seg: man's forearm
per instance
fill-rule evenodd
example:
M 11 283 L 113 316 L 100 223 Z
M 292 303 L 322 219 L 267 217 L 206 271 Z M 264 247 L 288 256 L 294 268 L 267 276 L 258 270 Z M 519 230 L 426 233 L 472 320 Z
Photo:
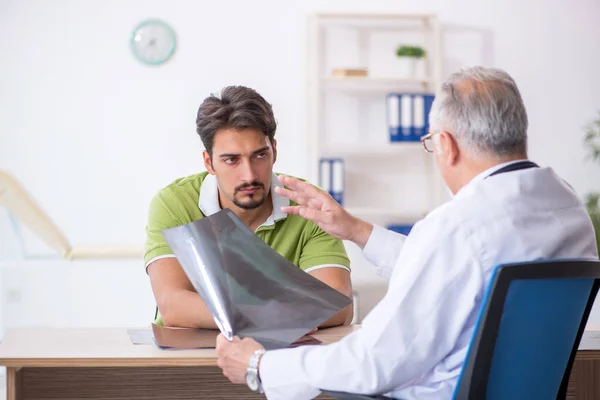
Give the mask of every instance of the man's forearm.
M 163 302 L 162 307 L 159 304 L 159 309 L 163 322 L 166 326 L 179 327 L 217 329 L 215 322 L 205 303 L 199 295 L 195 292 L 187 290 L 179 290 L 174 292 Z

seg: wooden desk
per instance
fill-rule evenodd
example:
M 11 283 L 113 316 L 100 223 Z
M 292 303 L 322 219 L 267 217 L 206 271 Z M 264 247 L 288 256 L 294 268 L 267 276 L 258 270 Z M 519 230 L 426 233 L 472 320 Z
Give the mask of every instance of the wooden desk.
M 42 329 L 9 329 L 0 348 L 0 364 L 7 367 L 7 400 L 54 399 L 171 399 L 175 400 L 208 398 L 213 399 L 264 399 L 264 396 L 249 391 L 244 385 L 231 385 L 216 365 L 216 353 L 214 349 L 192 350 L 161 350 L 153 345 L 133 345 L 125 329 Z M 600 332 L 588 332 L 584 336 L 572 370 L 567 397 L 568 400 L 600 400 Z M 320 331 L 313 335 L 325 343 L 333 343 L 359 327 L 352 326 L 335 328 Z
M 585 331 L 572 369 L 567 392 L 567 400 L 595 400 L 600 399 L 600 331 Z
M 600 350 L 579 350 L 571 373 L 566 400 L 596 400 L 600 399 Z
M 232 385 L 222 374 L 216 363 L 216 351 L 212 349 L 188 350 L 162 350 L 153 345 L 133 345 L 126 329 L 54 329 L 40 328 L 36 329 L 16 329 L 7 331 L 0 347 L 0 365 L 7 366 L 7 400 L 54 399 L 189 399 L 264 399 L 264 395 L 252 392 L 243 385 Z M 333 343 L 359 327 L 351 326 L 322 330 L 313 335 L 324 343 Z

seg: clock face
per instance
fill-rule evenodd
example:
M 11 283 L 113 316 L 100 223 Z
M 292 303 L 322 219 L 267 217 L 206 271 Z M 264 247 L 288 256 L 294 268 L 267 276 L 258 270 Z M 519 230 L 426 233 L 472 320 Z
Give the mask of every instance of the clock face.
M 132 51 L 138 60 L 147 65 L 159 65 L 164 63 L 171 58 L 175 51 L 176 45 L 176 39 L 174 30 L 169 25 L 162 21 L 158 20 L 146 20 L 138 25 L 133 31 L 130 43 Z

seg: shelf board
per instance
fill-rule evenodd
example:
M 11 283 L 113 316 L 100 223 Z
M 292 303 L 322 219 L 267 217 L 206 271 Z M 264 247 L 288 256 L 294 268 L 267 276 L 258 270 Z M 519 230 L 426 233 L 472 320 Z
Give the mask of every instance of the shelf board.
M 380 29 L 393 30 L 402 30 L 407 29 L 424 31 L 430 29 L 437 17 L 432 14 L 369 14 L 345 13 L 322 13 L 315 15 L 317 21 L 321 26 L 328 27 L 343 26 L 343 27 L 374 30 Z
M 362 77 L 322 77 L 321 80 L 325 87 L 347 90 L 368 91 L 377 91 L 390 92 L 397 90 L 424 91 L 423 89 L 434 82 L 432 78 L 418 78 L 414 79 L 392 78 Z
M 410 152 L 414 153 L 418 152 L 426 154 L 421 143 L 419 142 L 392 142 L 388 144 L 374 145 L 362 145 L 358 144 L 350 145 L 334 145 L 322 147 L 319 152 L 321 156 L 340 156 L 344 157 L 353 156 L 390 156 L 397 155 L 401 153 Z
M 420 13 L 407 13 L 403 14 L 399 13 L 329 13 L 325 12 L 316 14 L 317 17 L 325 19 L 330 19 L 334 20 L 339 19 L 349 19 L 368 20 L 372 19 L 391 20 L 395 20 L 399 19 L 401 20 L 408 19 L 419 19 L 417 20 L 436 18 L 436 14 Z
M 379 208 L 371 207 L 354 207 L 350 206 L 345 208 L 349 213 L 360 218 L 384 218 L 390 220 L 404 221 L 408 223 L 413 223 L 425 217 L 426 212 L 418 213 L 407 213 L 383 207 Z

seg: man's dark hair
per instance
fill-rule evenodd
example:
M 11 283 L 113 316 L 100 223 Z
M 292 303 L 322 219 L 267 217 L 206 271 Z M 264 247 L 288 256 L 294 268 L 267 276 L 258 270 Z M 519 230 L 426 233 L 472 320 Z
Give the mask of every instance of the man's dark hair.
M 234 129 L 239 130 L 253 128 L 262 131 L 269 139 L 272 145 L 276 129 L 276 124 L 271 105 L 259 94 L 255 90 L 242 86 L 229 86 L 222 89 L 220 95 L 213 94 L 205 99 L 200 106 L 197 115 L 196 123 L 197 131 L 206 150 L 212 159 L 212 153 L 215 134 L 222 129 Z

